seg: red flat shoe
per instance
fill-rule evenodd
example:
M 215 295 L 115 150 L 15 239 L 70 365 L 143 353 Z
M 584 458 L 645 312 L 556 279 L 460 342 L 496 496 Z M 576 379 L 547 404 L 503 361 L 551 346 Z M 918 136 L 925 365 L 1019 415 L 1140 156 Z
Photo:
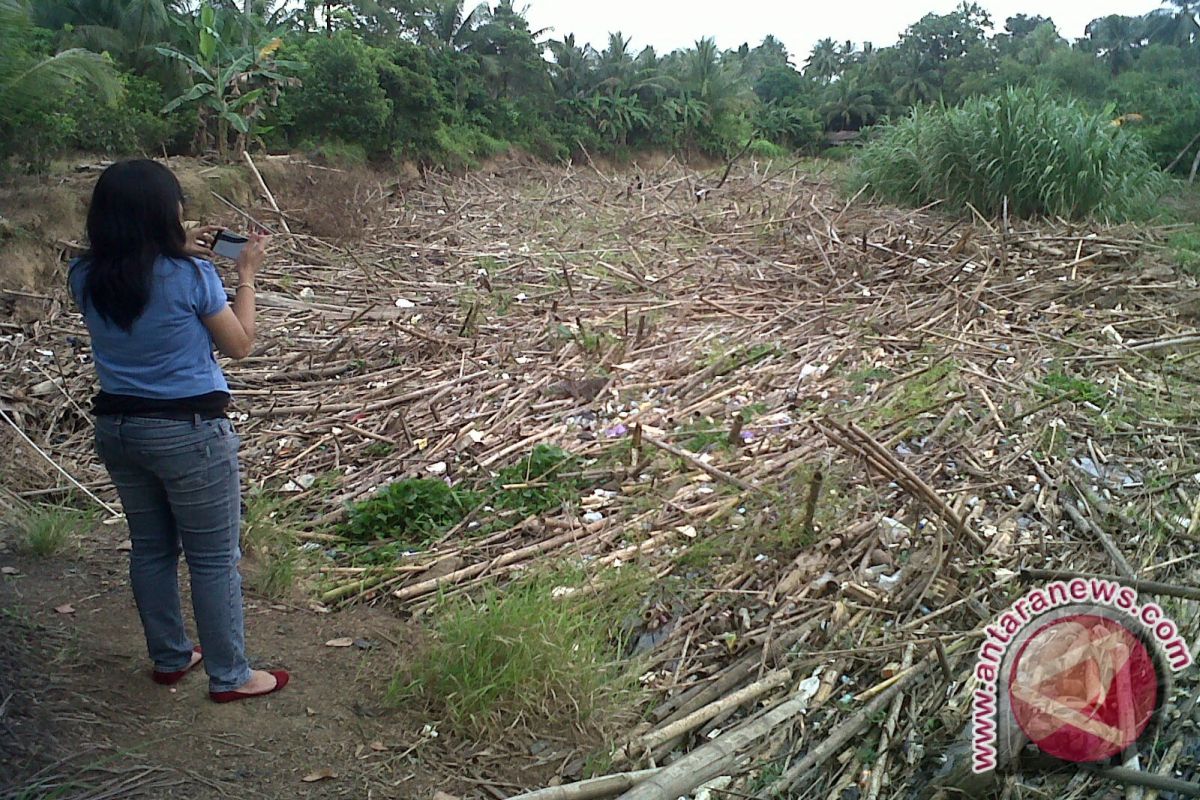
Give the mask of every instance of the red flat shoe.
M 225 703 L 266 696 L 281 690 L 289 683 L 290 676 L 287 671 L 268 671 L 276 680 L 276 685 L 268 691 L 254 693 L 238 691 L 210 692 L 210 699 L 217 703 Z
M 151 676 L 153 681 L 158 684 L 168 686 L 175 685 L 180 681 L 193 669 L 202 663 L 203 657 L 183 670 L 167 672 L 152 671 Z M 202 655 L 202 648 L 199 646 L 194 646 L 193 652 Z

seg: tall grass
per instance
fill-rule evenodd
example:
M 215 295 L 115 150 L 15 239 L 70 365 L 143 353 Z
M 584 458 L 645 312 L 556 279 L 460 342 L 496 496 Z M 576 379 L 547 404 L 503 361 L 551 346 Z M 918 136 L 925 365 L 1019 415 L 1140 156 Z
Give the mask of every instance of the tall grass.
M 19 522 L 23 530 L 22 549 L 32 555 L 43 558 L 62 553 L 78 544 L 80 535 L 94 522 L 94 517 L 86 512 L 65 506 L 49 505 L 36 505 L 19 514 Z
M 621 624 L 636 608 L 640 582 L 629 577 L 590 587 L 579 585 L 583 575 L 531 575 L 502 588 L 491 587 L 479 598 L 462 597 L 442 601 L 434 612 L 432 641 L 404 664 L 390 687 L 389 698 L 396 705 L 415 705 L 461 733 L 481 734 L 494 726 L 507 727 L 516 719 L 560 719 L 575 724 L 593 723 L 598 712 L 618 713 L 633 684 L 632 662 L 621 662 Z
M 1098 218 L 1115 221 L 1144 216 L 1168 183 L 1136 135 L 1112 124 L 1110 115 L 1092 112 L 1075 101 L 1058 99 L 1041 88 L 1008 89 L 997 96 L 972 99 L 955 108 L 917 108 L 907 117 L 887 127 L 861 150 L 852 175 L 855 190 L 865 187 L 879 199 L 920 206 L 940 201 L 952 210 L 966 210 L 969 205 L 985 215 L 999 216 L 1007 199 L 1009 214 L 1020 218 L 1059 217 L 1073 219 Z

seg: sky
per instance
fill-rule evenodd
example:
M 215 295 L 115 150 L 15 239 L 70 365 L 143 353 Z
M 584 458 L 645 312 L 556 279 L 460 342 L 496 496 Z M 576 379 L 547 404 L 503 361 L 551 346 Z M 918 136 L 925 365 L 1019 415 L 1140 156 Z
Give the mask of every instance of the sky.
M 652 44 L 660 54 L 691 45 L 702 36 L 713 36 L 722 49 L 736 48 L 746 41 L 755 46 L 769 33 L 784 41 L 796 66 L 802 66 L 814 43 L 828 36 L 836 41 L 871 42 L 877 46 L 892 45 L 906 27 L 929 12 L 946 13 L 958 6 L 958 0 L 860 0 L 848 4 L 792 0 L 552 0 L 525 0 L 531 29 L 552 28 L 551 39 L 574 32 L 578 44 L 588 43 L 602 50 L 610 31 L 620 31 L 632 38 L 635 51 Z M 1088 21 L 1109 14 L 1139 15 L 1160 7 L 1154 0 L 986 0 L 980 3 L 990 12 L 997 27 L 1002 28 L 1006 18 L 1018 13 L 1050 15 L 1063 35 L 1072 40 L 1082 36 Z

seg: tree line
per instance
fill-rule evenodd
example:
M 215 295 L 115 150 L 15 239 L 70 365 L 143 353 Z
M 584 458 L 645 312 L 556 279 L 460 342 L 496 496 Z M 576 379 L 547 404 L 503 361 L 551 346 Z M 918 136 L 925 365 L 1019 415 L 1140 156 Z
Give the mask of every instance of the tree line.
M 213 153 L 235 156 L 241 149 L 303 150 L 350 161 L 395 159 L 464 167 L 516 146 L 550 160 L 590 153 L 621 155 L 651 149 L 724 158 L 747 150 L 764 157 L 818 151 L 834 133 L 844 138 L 917 108 L 957 104 L 1011 87 L 1031 87 L 1089 105 L 1136 129 L 1159 166 L 1187 171 L 1200 126 L 1200 1 L 1175 0 L 1145 17 L 1107 16 L 1088 24 L 1084 38 L 1069 42 L 1048 17 L 1016 15 L 998 25 L 979 4 L 965 3 L 949 14 L 928 14 L 907 28 L 893 47 L 823 39 L 806 55 L 794 55 L 775 37 L 722 51 L 710 37 L 675 52 L 660 53 L 617 31 L 596 45 L 547 30 L 535 30 L 511 0 L 469 8 L 463 0 L 306 0 L 303 6 L 263 0 L 79 0 L 0 0 L 0 156 L 9 167 L 41 169 L 57 154 L 72 149 L 106 153 Z

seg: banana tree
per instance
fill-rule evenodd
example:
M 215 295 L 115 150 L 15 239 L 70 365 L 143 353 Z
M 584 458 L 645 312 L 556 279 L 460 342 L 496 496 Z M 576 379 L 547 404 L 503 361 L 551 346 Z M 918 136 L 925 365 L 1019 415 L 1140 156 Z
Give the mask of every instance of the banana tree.
M 257 47 L 226 45 L 216 27 L 217 13 L 212 6 L 204 5 L 200 11 L 194 56 L 172 48 L 156 47 L 161 56 L 181 62 L 190 73 L 194 85 L 164 106 L 163 113 L 168 113 L 182 106 L 197 104 L 197 150 L 203 153 L 212 149 L 211 132 L 216 127 L 216 150 L 221 158 L 227 158 L 231 128 L 234 133 L 234 156 L 240 157 L 266 106 L 275 104 L 282 87 L 298 82 L 287 74 L 298 69 L 299 64 L 274 58 L 283 41 L 276 37 Z

